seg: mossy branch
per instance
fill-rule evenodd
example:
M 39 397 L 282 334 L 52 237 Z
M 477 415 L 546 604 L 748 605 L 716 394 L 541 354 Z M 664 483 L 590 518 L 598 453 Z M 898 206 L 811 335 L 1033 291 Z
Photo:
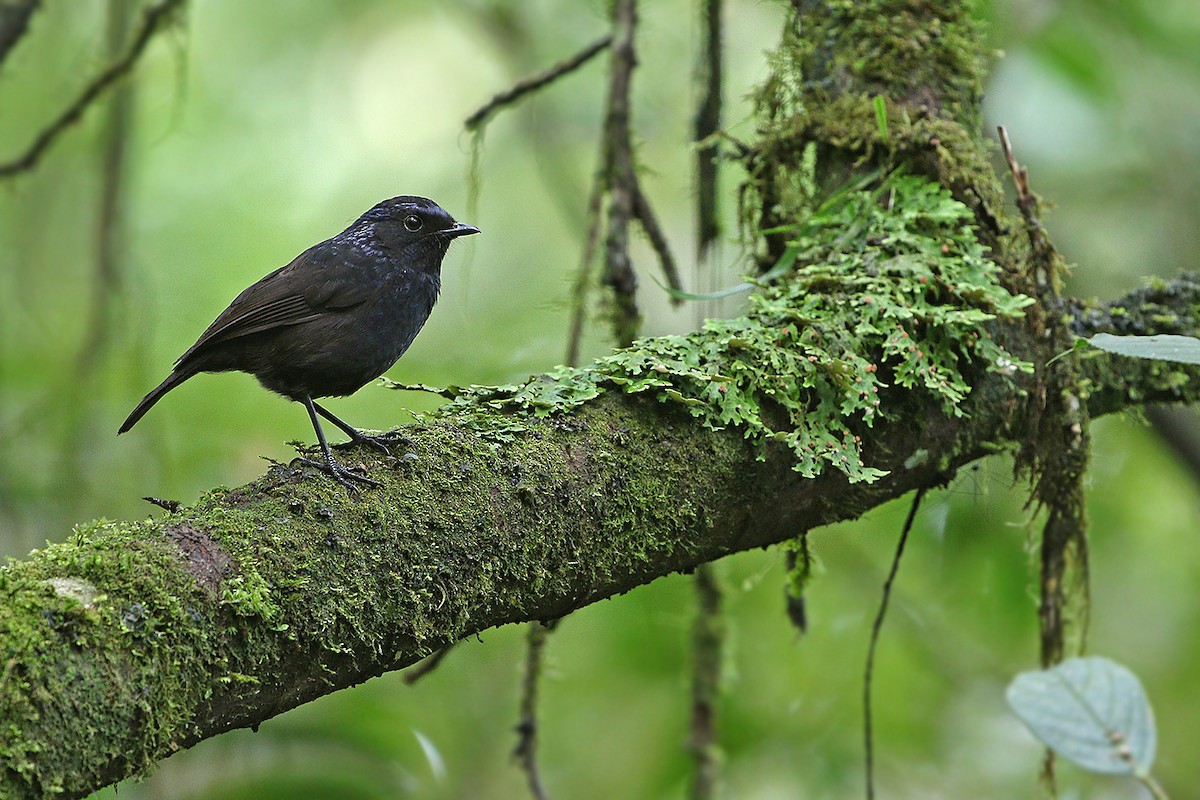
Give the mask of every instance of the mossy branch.
M 245 488 L 214 491 L 194 506 L 159 519 L 128 523 L 98 521 L 0 571 L 0 651 L 7 655 L 0 682 L 1 797 L 69 799 L 148 768 L 157 760 L 225 730 L 253 725 L 322 695 L 412 663 L 456 640 L 500 624 L 557 618 L 590 603 L 726 555 L 787 540 L 797 531 L 850 518 L 918 487 L 942 484 L 960 466 L 1022 439 L 1022 377 L 982 372 L 957 417 L 946 414 L 935 396 L 907 403 L 877 423 L 863 456 L 888 473 L 877 481 L 852 483 L 837 469 L 806 480 L 796 472 L 792 450 L 779 442 L 754 443 L 737 425 L 721 431 L 699 425 L 680 403 L 609 391 L 560 414 L 527 419 L 525 431 L 500 438 L 475 426 L 436 421 L 406 429 L 416 458 L 368 465 L 385 487 L 353 499 L 322 475 L 278 466 Z M 1200 400 L 1199 370 L 1096 354 L 1081 364 L 1093 389 L 1093 414 L 1109 413 L 1146 400 Z M 1180 331 L 1200 328 L 1200 277 L 1157 287 L 1144 315 L 1135 304 L 1145 293 L 1109 306 L 1071 306 L 1081 330 Z M 998 335 L 1020 337 L 1022 328 L 1013 322 Z
M 1045 299 L 1030 307 L 1028 262 L 1001 219 L 998 185 L 978 135 L 979 45 L 965 3 L 868 0 L 852 4 L 800 3 L 760 99 L 761 136 L 747 155 L 749 179 L 742 205 L 764 269 L 749 312 L 685 336 L 644 340 L 582 369 L 560 369 L 516 386 L 458 391 L 440 414 L 406 429 L 412 457 L 364 463 L 383 487 L 352 497 L 323 475 L 279 465 L 246 487 L 218 490 L 162 518 L 130 523 L 96 522 L 0 571 L 0 797 L 79 798 L 207 737 L 260 722 L 323 695 L 405 666 L 472 634 L 506 623 L 555 620 L 580 607 L 736 552 L 779 543 L 820 525 L 851 518 L 917 488 L 940 485 L 971 460 L 1027 442 L 1033 427 L 1028 396 L 1057 365 L 1031 318 L 1076 333 L 1193 333 L 1200 329 L 1200 277 L 1187 276 L 1104 306 Z M 1077 351 L 1072 386 L 1092 418 L 1146 402 L 1200 400 L 1200 369 Z M 886 96 L 887 133 L 879 133 L 877 96 Z

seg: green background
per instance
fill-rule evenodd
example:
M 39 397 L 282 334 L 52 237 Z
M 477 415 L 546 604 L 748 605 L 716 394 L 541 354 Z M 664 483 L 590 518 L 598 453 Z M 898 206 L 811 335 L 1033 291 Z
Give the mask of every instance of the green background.
M 91 323 L 105 109 L 93 109 L 29 172 L 0 188 L 0 553 L 19 556 L 86 519 L 145 516 L 144 494 L 190 502 L 212 485 L 240 485 L 293 453 L 284 442 L 313 438 L 305 413 L 239 374 L 202 375 L 175 390 L 127 436 L 114 436 L 125 414 L 238 291 L 389 195 L 424 194 L 485 233 L 456 245 L 444 265 L 444 295 L 428 326 L 389 377 L 438 385 L 506 382 L 561 363 L 605 89 L 603 58 L 491 124 L 480 155 L 478 204 L 469 204 L 471 145 L 461 120 L 500 89 L 573 52 L 606 30 L 603 2 L 338 2 L 193 0 L 180 24 L 152 43 L 138 66 L 118 262 L 121 275 L 97 330 Z M 1045 221 L 1074 270 L 1072 292 L 1114 298 L 1147 277 L 1195 268 L 1200 247 L 1200 7 L 1192 0 L 1078 0 L 1055 3 L 1009 0 L 982 7 L 998 55 L 986 97 L 988 125 L 1005 124 L 1038 192 L 1057 204 Z M 875 669 L 877 787 L 887 798 L 1032 796 L 1041 750 L 1002 702 L 1005 683 L 1037 662 L 1033 528 L 1008 460 L 991 459 L 929 495 L 911 538 Z M 146 782 L 121 786 L 119 798 L 520 798 L 528 793 L 512 759 L 524 630 L 511 626 L 458 646 L 436 672 L 409 688 L 394 673 L 170 758 Z M 811 633 L 800 639 L 783 615 L 781 553 L 751 552 L 719 562 L 729 634 L 718 722 L 729 798 L 861 797 L 861 674 L 870 624 L 907 500 L 811 536 L 823 568 L 809 595 Z M 1088 650 L 1128 664 L 1144 681 L 1160 722 L 1157 773 L 1175 797 L 1192 796 L 1200 780 L 1193 742 L 1200 705 L 1200 510 L 1196 482 L 1136 418 L 1099 421 L 1089 482 L 1094 609 Z M 691 579 L 678 575 L 571 615 L 550 638 L 542 705 L 542 771 L 552 798 L 686 797 Z M 694 275 L 689 134 L 699 27 L 693 3 L 643 2 L 633 115 L 643 179 L 694 290 L 735 284 L 745 263 L 732 223 L 736 172 L 722 175 L 727 234 L 710 266 Z M 106 61 L 106 3 L 47 3 L 0 73 L 0 160 L 15 155 Z M 780 4 L 728 0 L 726 126 L 734 137 L 753 139 L 747 94 L 762 77 L 783 16 Z M 636 243 L 646 334 L 688 331 L 703 314 L 737 314 L 736 299 L 713 308 L 669 308 L 645 243 Z M 329 407 L 358 426 L 388 428 L 432 400 L 371 385 Z M 1062 768 L 1064 786 L 1087 797 L 1140 797 L 1137 785 Z M 584 346 L 589 357 L 609 348 L 603 319 L 593 319 Z

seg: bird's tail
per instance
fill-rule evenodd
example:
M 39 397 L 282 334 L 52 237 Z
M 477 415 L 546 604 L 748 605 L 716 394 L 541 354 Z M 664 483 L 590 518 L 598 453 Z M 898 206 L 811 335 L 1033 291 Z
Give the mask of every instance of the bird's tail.
M 158 401 L 165 394 L 196 373 L 196 370 L 182 370 L 176 369 L 168 377 L 146 395 L 132 411 L 118 430 L 118 435 L 124 433 L 133 427 Z

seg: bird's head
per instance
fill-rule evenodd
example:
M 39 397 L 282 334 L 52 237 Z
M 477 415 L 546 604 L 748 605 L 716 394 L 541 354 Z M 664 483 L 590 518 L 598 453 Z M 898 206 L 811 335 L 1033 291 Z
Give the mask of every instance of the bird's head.
M 429 267 L 437 269 L 452 240 L 458 237 L 479 233 L 479 229 L 473 226 L 456 222 L 452 216 L 431 199 L 415 196 L 399 196 L 382 201 L 363 214 L 342 235 L 395 254 L 406 252 L 415 257 L 430 255 L 435 257 Z

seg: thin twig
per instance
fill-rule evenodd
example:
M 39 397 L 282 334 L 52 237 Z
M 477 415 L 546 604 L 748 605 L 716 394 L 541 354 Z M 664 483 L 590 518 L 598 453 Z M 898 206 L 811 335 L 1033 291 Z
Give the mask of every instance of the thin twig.
M 604 283 L 612 288 L 614 305 L 612 318 L 614 334 L 618 346 L 629 346 L 635 338 L 640 316 L 636 300 L 637 278 L 629 254 L 629 225 L 634 216 L 635 196 L 635 179 L 630 128 L 630 89 L 633 71 L 637 63 L 634 45 L 634 34 L 637 22 L 636 0 L 615 0 L 613 7 L 614 40 L 611 46 L 612 58 L 604 136 L 609 193 L 608 226 L 605 249 Z
M 124 55 L 96 76 L 73 103 L 56 119 L 41 132 L 23 154 L 9 162 L 0 165 L 0 177 L 9 177 L 32 169 L 48 149 L 64 131 L 79 120 L 90 105 L 133 67 L 149 42 L 170 14 L 183 4 L 186 0 L 163 0 L 144 12 L 140 27 Z
M 1008 166 L 1013 177 L 1019 204 L 1027 201 L 1030 196 L 1028 177 L 1028 171 L 1017 162 L 1005 126 L 998 126 L 997 130 Z
M 697 143 L 696 160 L 697 191 L 696 206 L 698 261 L 705 261 L 710 247 L 719 236 L 718 207 L 718 148 L 716 137 L 721 125 L 723 71 L 722 58 L 723 39 L 722 26 L 722 0 L 704 0 L 701 11 L 702 25 L 700 80 L 702 91 L 694 123 L 694 138 Z
M 1017 162 L 1006 129 L 1002 126 L 998 126 L 998 133 L 1003 151 L 1012 176 L 1017 194 L 1017 205 L 1024 219 L 1028 238 L 1035 258 L 1041 266 L 1037 277 L 1039 291 L 1053 290 L 1056 276 L 1052 272 L 1056 260 L 1057 252 L 1047 236 L 1039 217 L 1039 200 L 1030 187 L 1028 169 Z
M 442 662 L 457 643 L 452 643 L 433 653 L 417 664 L 403 672 L 403 680 L 406 685 L 412 685 L 435 670 Z
M 455 399 L 463 393 L 462 389 L 456 386 L 438 387 L 420 383 L 411 384 L 401 382 L 382 376 L 379 380 L 384 388 L 401 391 L 408 391 L 434 394 L 449 399 Z
M 663 274 L 668 286 L 678 292 L 683 288 L 679 272 L 668 242 L 660 226 L 654 211 L 635 176 L 633 185 L 634 195 L 634 213 L 646 234 L 652 248 L 658 257 Z M 682 303 L 682 298 L 672 294 L 672 303 L 677 306 Z
M 464 124 L 467 131 L 473 131 L 486 124 L 495 113 L 502 109 L 515 104 L 527 95 L 537 91 L 556 80 L 580 68 L 611 45 L 613 37 L 611 33 L 599 38 L 571 57 L 558 63 L 542 72 L 519 81 L 506 91 L 500 92 L 466 119 Z
M 22 2 L 15 2 L 0 3 L 0 65 L 2 65 L 14 47 L 28 31 L 29 21 L 40 5 L 40 0 L 26 0 Z
M 866 795 L 869 800 L 874 798 L 874 781 L 873 768 L 874 764 L 871 695 L 874 661 L 877 644 L 890 599 L 891 591 L 914 519 L 927 489 L 923 487 L 916 491 L 901 533 L 889 572 L 884 584 L 882 599 L 872 626 L 865 669 L 863 696 L 866 785 Z
M 133 80 L 122 83 L 114 92 L 110 101 L 104 134 L 105 140 L 102 156 L 102 178 L 100 190 L 95 269 L 89 318 L 80 352 L 76 360 L 76 375 L 86 375 L 98 366 L 112 335 L 112 301 L 118 298 L 122 282 L 120 254 L 123 233 L 121 220 L 126 174 L 126 159 L 129 143 L 134 97 Z M 130 0 L 111 0 L 109 5 L 108 38 L 109 53 L 115 56 L 123 49 L 128 31 L 130 14 L 132 7 Z
M 538 148 L 533 162 L 542 179 L 553 195 L 551 204 L 571 228 L 581 228 L 585 222 L 577 203 L 582 189 L 573 169 L 576 163 L 568 148 L 558 147 L 559 140 L 572 135 L 564 125 L 555 124 L 556 112 L 553 105 L 548 105 L 546 114 L 524 114 L 518 116 L 518 124 L 524 128 L 529 141 L 538 141 L 542 146 Z M 523 18 L 514 16 L 511 5 L 492 4 L 479 7 L 476 19 L 485 28 L 492 31 L 502 52 L 517 72 L 529 71 L 528 55 L 534 48 L 535 40 L 527 26 L 520 22 Z M 474 219 L 479 215 L 473 215 L 467 218 Z M 482 126 L 477 133 L 487 129 Z
M 698 602 L 697 615 L 693 629 L 693 668 L 691 733 L 689 744 L 694 766 L 690 797 L 694 800 L 710 800 L 717 796 L 718 776 L 717 741 L 715 718 L 720 685 L 722 649 L 724 634 L 720 610 L 721 592 L 711 564 L 703 564 L 696 568 L 695 580 Z
M 520 719 L 517 726 L 518 742 L 513 754 L 526 774 L 531 794 L 534 800 L 546 800 L 547 796 L 542 784 L 537 759 L 537 699 L 548 627 L 535 620 L 529 624 L 526 667 L 523 680 L 520 704 Z
M 578 364 L 584 322 L 586 317 L 587 296 L 591 281 L 591 272 L 599 239 L 602 222 L 601 210 L 604 193 L 604 177 L 598 173 L 594 176 L 589 195 L 587 210 L 588 228 L 572 294 L 572 313 L 565 364 L 574 366 Z
M 1041 541 L 1040 600 L 1038 608 L 1041 664 L 1045 669 L 1062 661 L 1066 644 L 1068 601 L 1077 596 L 1070 590 L 1081 587 L 1082 599 L 1079 643 L 1081 652 L 1086 641 L 1090 603 L 1088 580 L 1088 557 L 1083 482 L 1089 455 L 1088 418 L 1086 404 L 1079 399 L 1076 388 L 1080 379 L 1069 361 L 1053 366 L 1043 358 L 1035 367 L 1033 385 L 1028 393 L 1030 432 L 1018 456 L 1018 467 L 1028 469 L 1036 479 L 1030 501 L 1048 510 Z M 1000 125 L 997 133 L 1015 185 L 1017 205 L 1023 218 L 1031 251 L 1029 277 L 1024 277 L 1025 290 L 1043 301 L 1029 308 L 1025 322 L 1031 333 L 1055 352 L 1070 346 L 1072 338 L 1065 326 L 1056 323 L 1046 310 L 1057 307 L 1065 266 L 1039 219 L 1039 199 L 1030 186 L 1028 170 L 1017 161 L 1006 130 Z M 1040 776 L 1044 789 L 1052 796 L 1056 795 L 1055 752 L 1047 747 Z

